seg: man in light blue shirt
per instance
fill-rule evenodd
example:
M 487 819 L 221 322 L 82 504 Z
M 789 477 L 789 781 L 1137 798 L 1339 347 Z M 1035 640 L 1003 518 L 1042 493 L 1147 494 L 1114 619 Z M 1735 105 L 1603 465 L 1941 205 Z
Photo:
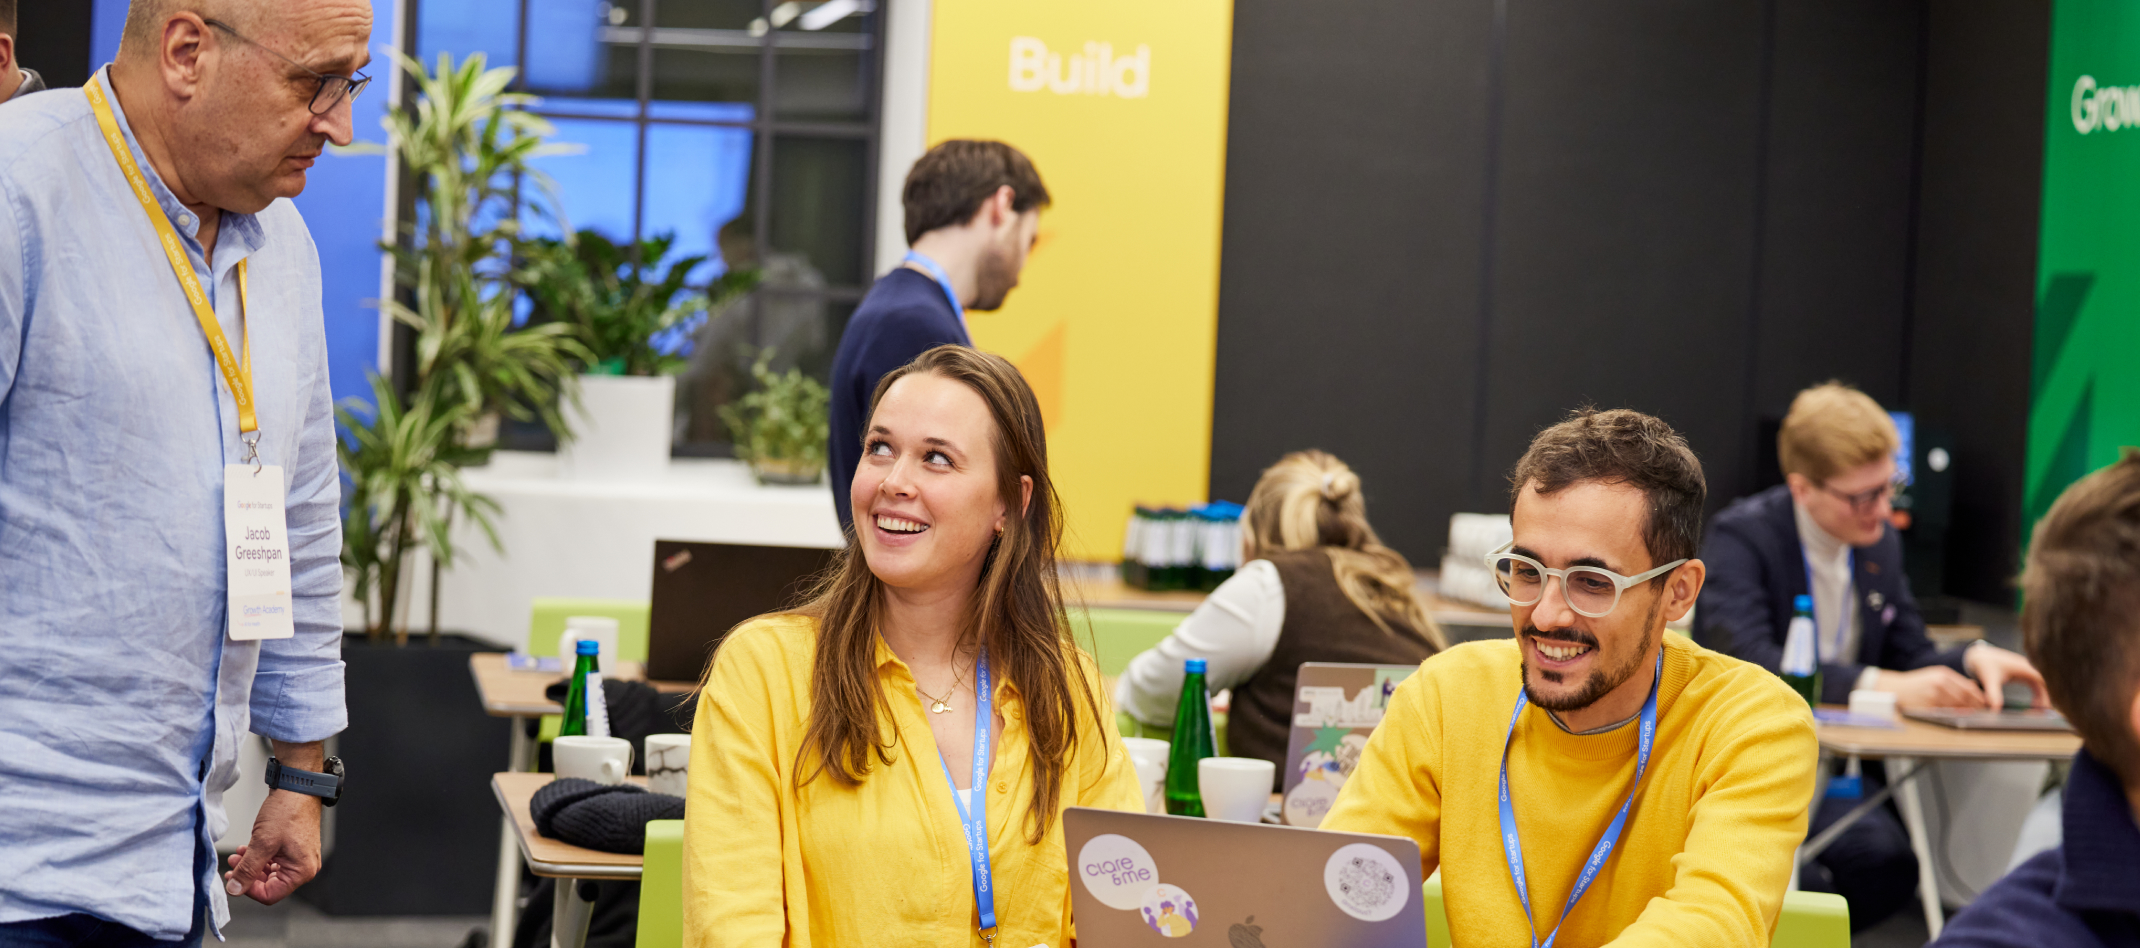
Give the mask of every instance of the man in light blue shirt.
M 211 844 L 227 827 L 221 797 L 236 779 L 236 748 L 248 731 L 270 738 L 283 765 L 324 771 L 323 741 L 346 727 L 340 647 L 339 490 L 316 249 L 290 198 L 327 141 L 350 141 L 352 75 L 367 62 L 371 7 L 366 0 L 134 0 L 117 62 L 93 77 L 156 208 L 138 201 L 83 89 L 59 90 L 0 105 L 0 946 L 192 944 L 227 921 L 229 895 L 275 902 L 310 878 L 319 866 L 319 797 L 273 790 L 229 874 L 219 877 Z M 236 404 L 150 216 L 168 220 L 230 346 L 249 357 L 260 463 L 281 468 L 294 638 L 240 641 L 228 635 L 224 468 L 248 459 Z

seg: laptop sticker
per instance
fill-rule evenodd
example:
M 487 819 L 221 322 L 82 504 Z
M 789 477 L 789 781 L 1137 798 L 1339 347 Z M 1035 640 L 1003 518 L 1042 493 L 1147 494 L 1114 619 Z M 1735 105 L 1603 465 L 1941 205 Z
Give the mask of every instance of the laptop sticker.
M 1116 910 L 1135 910 L 1145 906 L 1147 896 L 1160 886 L 1156 863 L 1148 851 L 1134 840 L 1119 834 L 1099 834 L 1090 839 L 1081 849 L 1078 858 L 1079 874 L 1089 893 L 1103 904 Z
M 1326 863 L 1324 877 L 1327 892 L 1339 909 L 1361 921 L 1380 922 L 1393 917 L 1406 906 L 1410 887 L 1403 867 L 1384 849 L 1371 844 L 1353 843 L 1338 848 Z
M 1193 898 L 1179 887 L 1169 884 L 1162 884 L 1155 887 L 1145 898 L 1141 907 L 1143 917 L 1147 925 L 1165 937 L 1174 938 L 1186 936 L 1193 931 L 1199 920 L 1198 910 Z

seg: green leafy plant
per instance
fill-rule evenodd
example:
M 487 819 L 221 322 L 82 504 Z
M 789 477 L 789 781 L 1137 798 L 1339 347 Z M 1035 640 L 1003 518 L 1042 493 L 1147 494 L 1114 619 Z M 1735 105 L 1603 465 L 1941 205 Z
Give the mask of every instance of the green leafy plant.
M 829 390 L 821 383 L 794 367 L 778 374 L 770 370 L 773 349 L 762 350 L 750 369 L 757 388 L 719 409 L 722 418 L 734 434 L 737 455 L 749 461 L 761 481 L 815 483 L 826 462 L 829 433 Z
M 368 635 L 407 640 L 400 625 L 409 552 L 420 546 L 430 552 L 434 570 L 452 565 L 456 553 L 451 527 L 456 515 L 473 522 L 498 549 L 494 501 L 467 488 L 459 471 L 488 461 L 490 445 L 484 429 L 498 417 L 543 418 L 562 439 L 570 437 L 557 406 L 569 390 L 575 365 L 588 361 L 588 351 L 571 325 L 514 326 L 509 263 L 524 245 L 517 210 L 524 206 L 554 217 L 555 186 L 528 162 L 569 149 L 547 143 L 549 123 L 522 110 L 533 98 L 507 92 L 515 71 L 510 68 L 487 69 L 480 54 L 457 65 L 443 53 L 433 71 L 404 56 L 399 61 L 421 93 L 413 109 L 389 113 L 384 123 L 404 168 L 421 183 L 415 221 L 404 227 L 403 241 L 384 246 L 394 256 L 396 277 L 411 301 L 387 300 L 385 311 L 417 332 L 406 395 L 374 373 L 372 405 L 353 399 L 336 409 L 345 434 L 341 458 L 349 489 L 344 518 L 343 562 L 362 607 Z M 436 583 L 434 574 L 431 634 L 436 635 Z
M 649 376 L 678 373 L 689 365 L 679 346 L 664 346 L 713 309 L 754 287 L 759 277 L 755 270 L 729 272 L 707 287 L 690 286 L 689 274 L 707 259 L 703 254 L 667 260 L 676 240 L 673 232 L 644 239 L 635 247 L 618 244 L 595 230 L 581 230 L 572 240 L 540 239 L 523 246 L 515 281 L 528 290 L 544 316 L 574 326 L 590 353 L 587 371 L 596 374 Z

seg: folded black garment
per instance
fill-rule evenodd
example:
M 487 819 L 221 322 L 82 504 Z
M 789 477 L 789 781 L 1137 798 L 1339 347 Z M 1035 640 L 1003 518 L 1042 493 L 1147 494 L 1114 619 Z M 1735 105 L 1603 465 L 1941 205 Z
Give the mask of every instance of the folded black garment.
M 686 802 L 681 797 L 647 792 L 591 795 L 563 807 L 554 818 L 555 838 L 587 848 L 616 853 L 643 854 L 647 822 L 654 820 L 683 819 Z
M 643 788 L 629 784 L 607 785 L 580 778 L 563 778 L 554 780 L 536 791 L 530 799 L 530 813 L 540 835 L 563 839 L 556 831 L 555 822 L 559 814 L 571 805 L 595 797 L 613 794 L 646 794 Z

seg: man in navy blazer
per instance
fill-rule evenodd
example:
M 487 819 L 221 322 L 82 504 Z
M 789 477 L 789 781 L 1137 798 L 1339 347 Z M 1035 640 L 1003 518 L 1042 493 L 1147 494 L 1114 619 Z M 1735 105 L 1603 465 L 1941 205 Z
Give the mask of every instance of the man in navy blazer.
M 2140 455 L 2132 454 L 2068 488 L 2035 529 L 2023 578 L 2022 626 L 2028 655 L 2041 667 L 2053 703 L 2074 725 L 2083 741 L 2063 790 L 2063 845 L 2030 858 L 1988 889 L 1944 928 L 1938 948 L 2140 948 Z
M 1863 393 L 1832 381 L 1799 393 L 1779 434 L 1778 449 L 1787 483 L 1733 503 L 1715 517 L 1700 556 L 1711 571 L 1696 608 L 1696 638 L 1707 646 L 1775 671 L 1779 667 L 1797 596 L 1812 596 L 1823 703 L 1847 704 L 1851 690 L 1893 692 L 1899 707 L 1981 707 L 2003 705 L 2003 684 L 2010 679 L 2029 683 L 2044 704 L 2042 679 L 2024 657 L 1982 642 L 1942 651 L 1931 642 L 1904 572 L 1900 539 L 1889 527 L 1900 439 L 1888 414 Z M 1917 865 L 1906 835 L 1890 807 L 1861 818 L 1807 868 L 1805 884 L 1841 893 L 1850 901 L 1853 928 L 1867 928 L 1908 903 L 1916 889 Z M 1808 835 L 1824 830 L 1858 801 L 1834 798 L 1818 802 Z M 1878 765 L 1866 765 L 1866 794 L 1885 784 Z

